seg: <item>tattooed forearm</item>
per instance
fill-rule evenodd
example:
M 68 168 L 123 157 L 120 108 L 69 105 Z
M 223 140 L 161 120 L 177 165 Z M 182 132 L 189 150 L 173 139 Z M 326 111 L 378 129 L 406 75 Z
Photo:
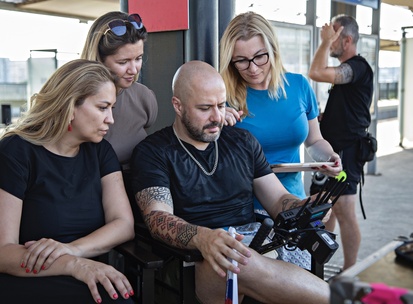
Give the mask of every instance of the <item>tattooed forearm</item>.
M 292 198 L 287 198 L 282 201 L 282 211 L 284 211 L 295 208 L 299 206 L 300 206 L 301 200 Z
M 190 224 L 176 216 L 170 213 L 163 211 L 156 210 L 151 212 L 144 217 L 145 222 L 154 237 L 163 241 L 166 243 L 179 248 L 188 248 L 188 245 L 191 240 L 197 233 L 197 226 Z
M 171 194 L 169 189 L 164 187 L 151 187 L 141 191 L 136 194 L 136 200 L 144 216 L 144 220 L 152 235 L 152 236 L 165 242 L 173 246 L 181 248 L 187 248 L 193 236 L 197 234 L 197 226 L 188 223 L 182 219 L 172 214 L 173 210 L 173 203 Z M 161 204 L 165 204 L 169 208 L 165 208 Z
M 197 226 L 186 223 L 178 226 L 178 231 L 177 238 L 178 242 L 186 247 L 190 241 L 197 233 Z
M 159 203 L 163 203 L 171 207 L 173 207 L 172 198 L 169 189 L 165 187 L 152 187 L 144 189 L 136 194 L 136 200 L 140 209 L 144 212 L 147 207 L 152 203 L 155 202 Z

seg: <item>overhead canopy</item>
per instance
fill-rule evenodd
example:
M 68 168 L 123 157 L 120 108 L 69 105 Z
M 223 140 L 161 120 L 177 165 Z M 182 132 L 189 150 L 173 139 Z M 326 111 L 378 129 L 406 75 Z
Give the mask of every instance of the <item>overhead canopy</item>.
M 0 9 L 17 11 L 41 14 L 65 17 L 74 18 L 84 21 L 94 20 L 101 15 L 109 11 L 120 10 L 120 0 L 0 0 Z M 382 50 L 399 51 L 399 41 L 387 40 L 380 40 L 380 49 Z M 382 0 L 382 3 L 386 3 L 392 5 L 401 6 L 411 10 L 413 13 L 413 0 Z
M 411 10 L 413 13 L 413 0 L 382 0 L 382 3 L 384 3 L 397 6 L 401 6 Z
M 41 14 L 79 19 L 83 21 L 93 20 L 107 12 L 112 11 L 120 10 L 120 0 L 0 0 L 0 9 L 24 12 Z
M 400 51 L 400 41 L 396 40 L 380 39 L 380 50 L 389 51 Z M 382 0 L 382 3 L 385 3 L 391 5 L 403 7 L 413 12 L 413 0 Z
M 89 20 L 94 20 L 99 16 L 109 11 L 118 10 L 120 9 L 120 0 L 0 0 L 0 9 L 12 10 L 51 15 Z M 404 7 L 413 11 L 413 0 L 382 0 L 382 3 Z
M 380 50 L 389 51 L 400 51 L 400 41 L 391 40 L 385 39 L 380 39 Z

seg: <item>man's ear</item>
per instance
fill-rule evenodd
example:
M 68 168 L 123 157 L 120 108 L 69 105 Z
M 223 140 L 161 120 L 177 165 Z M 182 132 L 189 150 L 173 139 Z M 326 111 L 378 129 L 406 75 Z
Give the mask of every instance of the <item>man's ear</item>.
M 175 111 L 178 116 L 182 116 L 182 103 L 179 98 L 175 97 L 174 95 L 172 98 L 172 104 Z
M 346 49 L 352 46 L 353 42 L 353 38 L 350 36 L 346 36 L 343 38 L 344 42 L 344 48 Z

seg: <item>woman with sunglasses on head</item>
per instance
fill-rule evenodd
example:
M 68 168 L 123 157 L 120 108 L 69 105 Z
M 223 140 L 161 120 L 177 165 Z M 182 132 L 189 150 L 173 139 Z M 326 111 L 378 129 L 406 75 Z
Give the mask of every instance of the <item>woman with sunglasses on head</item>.
M 82 53 L 81 58 L 102 62 L 118 78 L 117 85 L 116 107 L 112 110 L 115 123 L 108 132 L 105 137 L 112 145 L 123 168 L 125 184 L 129 190 L 129 162 L 133 148 L 143 139 L 147 136 L 146 130 L 155 122 L 158 111 L 157 101 L 154 93 L 144 85 L 136 82 L 142 67 L 144 50 L 144 44 L 148 35 L 141 18 L 137 13 L 129 15 L 123 12 L 116 11 L 106 13 L 95 20 L 88 33 Z M 133 194 L 129 196 L 134 203 Z
M 134 238 L 134 221 L 130 205 L 124 188 L 120 166 L 113 148 L 103 137 L 113 125 L 112 109 L 116 101 L 115 78 L 106 67 L 95 61 L 77 59 L 62 66 L 52 75 L 39 92 L 33 96 L 31 108 L 14 124 L 10 125 L 0 137 L 0 303 L 40 303 L 44 304 L 67 303 L 107 303 L 114 300 L 118 303 L 132 303 L 133 288 L 124 275 L 112 267 L 99 261 L 99 257 L 118 245 Z
M 231 21 L 223 34 L 220 43 L 220 72 L 227 87 L 227 101 L 229 106 L 226 110 L 226 124 L 249 130 L 259 140 L 269 164 L 292 163 L 300 163 L 300 146 L 304 143 L 307 151 L 314 161 L 323 162 L 333 162 L 334 166 L 325 166 L 318 168 L 322 172 L 335 177 L 341 170 L 341 161 L 328 142 L 323 139 L 320 132 L 317 118 L 318 114 L 318 107 L 314 93 L 306 79 L 302 75 L 287 72 L 282 64 L 278 42 L 271 24 L 262 16 L 253 12 L 247 12 L 237 16 Z M 306 197 L 301 172 L 276 173 L 280 181 L 289 192 L 303 199 Z M 292 254 L 290 251 L 279 249 L 279 258 L 296 264 L 304 268 L 310 269 L 310 256 L 308 252 L 297 250 Z M 267 215 L 262 206 L 255 199 L 255 206 L 257 213 Z

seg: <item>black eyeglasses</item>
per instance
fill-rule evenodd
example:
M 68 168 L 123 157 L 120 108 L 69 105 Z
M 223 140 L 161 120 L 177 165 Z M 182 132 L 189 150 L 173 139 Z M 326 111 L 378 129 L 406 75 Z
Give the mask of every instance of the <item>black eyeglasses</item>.
M 127 29 L 126 25 L 124 24 L 127 22 L 131 24 L 134 28 L 140 30 L 143 26 L 143 25 L 141 17 L 137 14 L 132 14 L 127 17 L 127 20 L 117 19 L 112 21 L 108 23 L 108 28 L 104 33 L 104 35 L 106 35 L 108 31 L 112 31 L 116 36 L 122 36 L 126 33 Z
M 260 66 L 264 65 L 268 62 L 269 58 L 269 54 L 268 53 L 265 53 L 254 56 L 252 59 L 243 59 L 235 61 L 232 62 L 237 70 L 241 71 L 246 70 L 250 67 L 250 63 L 253 62 L 256 66 Z

